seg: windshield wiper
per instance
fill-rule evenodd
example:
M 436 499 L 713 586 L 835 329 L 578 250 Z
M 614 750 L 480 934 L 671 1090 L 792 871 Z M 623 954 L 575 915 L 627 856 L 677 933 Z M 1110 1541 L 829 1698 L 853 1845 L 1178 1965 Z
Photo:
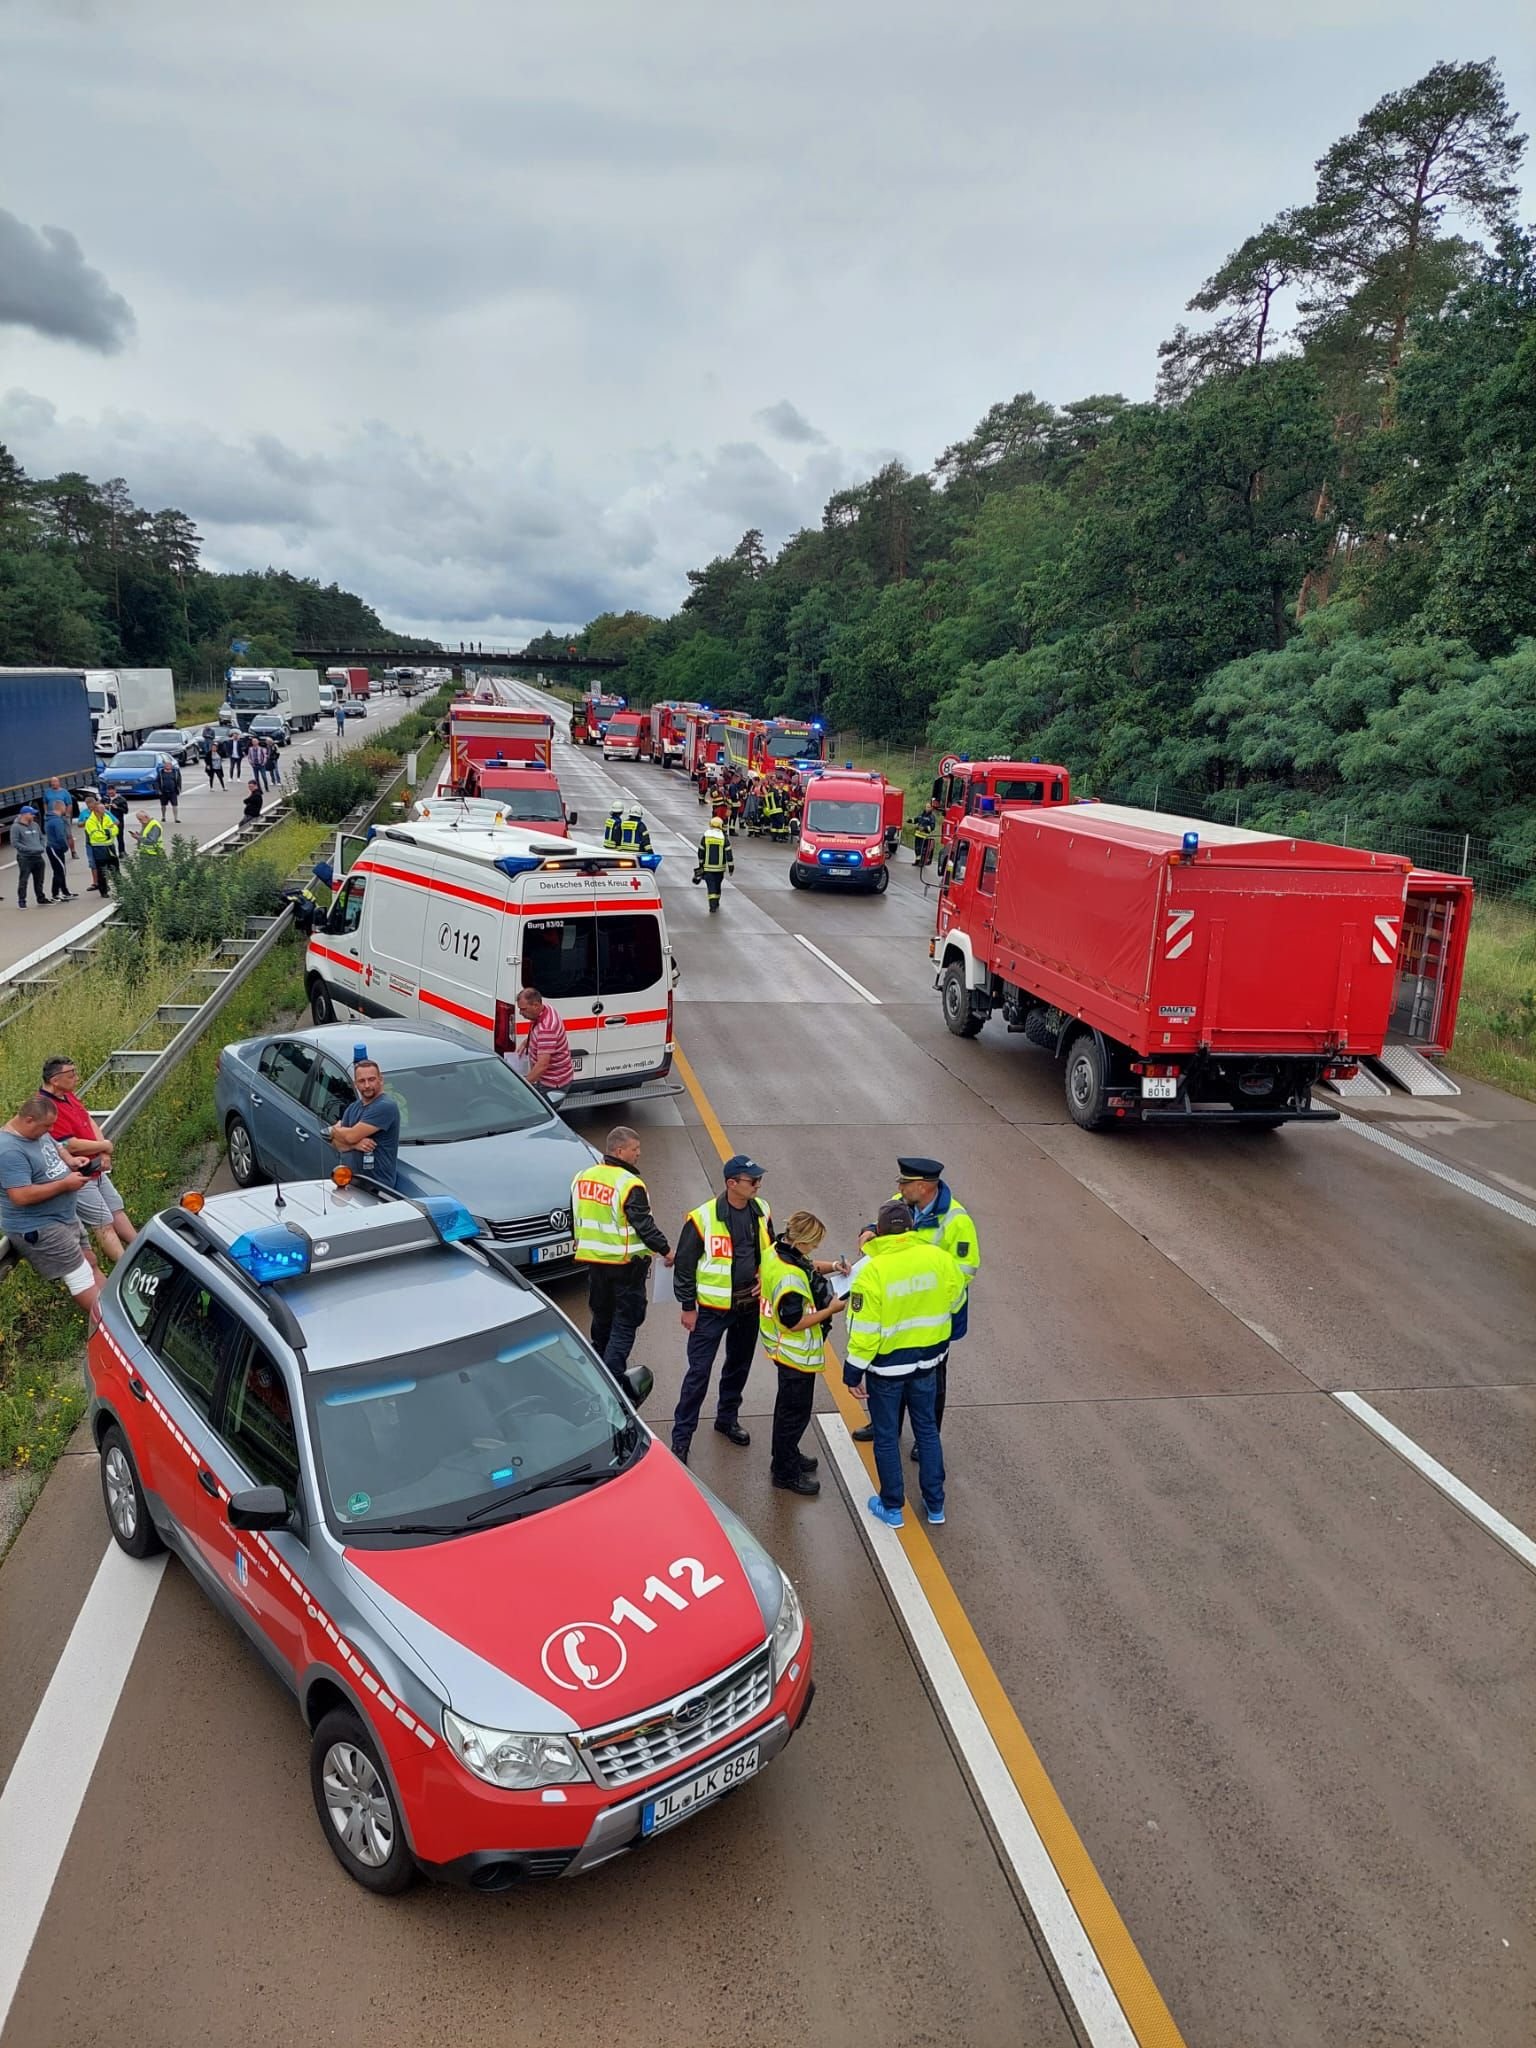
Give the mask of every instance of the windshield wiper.
M 538 1492 L 568 1485 L 580 1487 L 596 1484 L 613 1476 L 611 1469 L 594 1470 L 589 1460 L 582 1464 L 560 1472 L 551 1473 L 505 1493 L 469 1513 L 464 1519 L 465 1525 L 481 1520 Z
M 362 1527 L 356 1532 L 362 1534 L 435 1534 L 456 1532 L 464 1526 L 462 1521 L 447 1522 L 405 1522 L 390 1524 L 373 1524 Z

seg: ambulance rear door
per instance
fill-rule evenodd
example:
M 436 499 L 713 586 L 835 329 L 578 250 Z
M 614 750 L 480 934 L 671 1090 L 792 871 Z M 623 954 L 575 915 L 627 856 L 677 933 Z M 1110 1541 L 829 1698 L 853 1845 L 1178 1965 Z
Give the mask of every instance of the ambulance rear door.
M 520 960 L 500 991 L 504 1038 L 514 1026 L 519 1047 L 526 1038 L 528 1027 L 511 1006 L 519 987 L 532 986 L 553 1006 L 566 1027 L 578 1084 L 590 1082 L 597 1070 L 595 1047 L 604 1011 L 598 983 L 596 904 L 593 874 L 572 867 L 532 872 L 520 878 L 515 897 L 521 914 L 507 921 L 521 928 L 508 943 L 520 939 Z
M 599 1082 L 640 1079 L 665 1072 L 669 1064 L 670 959 L 663 910 L 655 876 L 648 871 L 606 871 L 595 880 L 595 952 L 599 1027 L 595 1035 L 593 1078 Z

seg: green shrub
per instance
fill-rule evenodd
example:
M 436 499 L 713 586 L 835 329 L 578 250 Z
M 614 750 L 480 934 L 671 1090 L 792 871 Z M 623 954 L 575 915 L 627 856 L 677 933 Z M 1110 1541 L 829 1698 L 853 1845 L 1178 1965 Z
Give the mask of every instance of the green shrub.
M 254 855 L 210 859 L 191 839 L 178 835 L 171 840 L 169 853 L 157 858 L 140 856 L 126 863 L 121 871 L 118 898 L 120 922 L 138 939 L 151 938 L 166 947 L 208 942 L 242 934 L 246 917 L 273 912 L 281 906 L 281 876 L 271 862 Z
M 377 744 L 368 744 L 359 749 L 355 757 L 376 780 L 399 770 L 401 763 L 401 756 L 387 747 Z
M 301 762 L 291 789 L 291 799 L 294 810 L 304 818 L 332 823 L 338 822 L 359 804 L 373 795 L 379 778 L 356 754 L 341 754 L 329 749 L 322 757 Z

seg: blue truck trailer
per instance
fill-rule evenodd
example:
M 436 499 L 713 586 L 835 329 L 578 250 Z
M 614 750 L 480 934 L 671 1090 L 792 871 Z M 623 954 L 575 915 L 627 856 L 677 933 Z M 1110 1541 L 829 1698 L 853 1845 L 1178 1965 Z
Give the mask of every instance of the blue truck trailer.
M 0 667 L 0 829 L 7 828 L 23 805 L 41 800 L 51 778 L 57 776 L 65 787 L 75 791 L 95 785 L 96 765 L 84 670 L 77 669 Z

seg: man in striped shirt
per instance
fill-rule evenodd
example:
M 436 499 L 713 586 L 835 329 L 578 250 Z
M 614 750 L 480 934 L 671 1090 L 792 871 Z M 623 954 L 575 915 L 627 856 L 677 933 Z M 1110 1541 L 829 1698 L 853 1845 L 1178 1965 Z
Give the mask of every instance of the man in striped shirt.
M 516 999 L 517 1010 L 530 1028 L 513 1062 L 528 1081 L 548 1092 L 562 1092 L 571 1086 L 575 1070 L 566 1029 L 558 1014 L 535 987 L 529 986 L 521 990 Z

